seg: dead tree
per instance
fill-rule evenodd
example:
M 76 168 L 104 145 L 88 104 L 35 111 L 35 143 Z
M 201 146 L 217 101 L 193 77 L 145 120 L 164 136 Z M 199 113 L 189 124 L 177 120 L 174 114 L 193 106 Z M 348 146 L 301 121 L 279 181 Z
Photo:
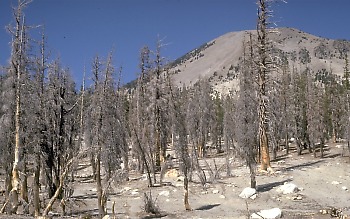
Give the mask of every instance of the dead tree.
M 271 168 L 269 151 L 268 126 L 268 97 L 267 86 L 271 69 L 271 62 L 269 54 L 268 24 L 269 26 L 268 19 L 270 17 L 269 4 L 272 0 L 258 0 L 257 3 L 258 7 L 257 36 L 258 36 L 257 43 L 258 50 L 257 71 L 257 78 L 256 76 L 258 87 L 258 101 L 259 105 L 258 109 L 259 125 L 259 132 L 258 136 L 261 155 L 261 162 L 260 171 L 269 171 Z
M 7 199 L 0 212 L 4 212 L 8 204 L 10 205 L 10 209 L 8 212 L 11 214 L 16 214 L 19 206 L 21 197 L 27 198 L 26 197 L 27 188 L 22 188 L 22 186 L 26 186 L 26 184 L 22 184 L 19 174 L 19 166 L 20 162 L 22 162 L 20 154 L 22 152 L 23 148 L 20 135 L 21 129 L 21 112 L 22 108 L 21 104 L 22 92 L 22 78 L 25 73 L 26 69 L 26 41 L 27 41 L 25 33 L 26 33 L 26 29 L 23 11 L 25 7 L 30 1 L 25 1 L 19 0 L 18 5 L 16 9 L 14 9 L 15 27 L 13 28 L 8 28 L 13 37 L 12 44 L 11 58 L 9 70 L 9 74 L 14 78 L 15 95 L 14 99 L 15 104 L 14 123 L 15 128 L 14 133 L 14 158 L 12 168 L 11 190 Z
M 168 85 L 171 96 L 172 114 L 173 127 L 174 135 L 177 136 L 177 140 L 174 145 L 176 154 L 179 158 L 180 164 L 180 168 L 184 176 L 184 206 L 186 210 L 191 210 L 189 202 L 189 174 L 192 170 L 191 159 L 188 146 L 187 134 L 186 127 L 184 111 L 180 106 L 178 100 L 180 99 L 176 97 L 171 85 L 169 77 L 168 79 Z
M 252 42 L 252 38 L 250 34 L 249 47 L 249 53 L 246 53 L 246 42 L 243 43 L 243 48 L 244 50 L 242 68 L 239 76 L 240 82 L 240 88 L 238 92 L 238 98 L 236 103 L 235 112 L 235 134 L 238 146 L 237 151 L 240 156 L 245 160 L 248 167 L 250 171 L 251 185 L 252 188 L 256 188 L 256 163 L 257 147 L 258 143 L 256 138 L 258 131 L 258 125 L 256 121 L 257 107 L 257 100 L 254 94 L 255 85 L 251 79 L 255 73 L 253 51 Z

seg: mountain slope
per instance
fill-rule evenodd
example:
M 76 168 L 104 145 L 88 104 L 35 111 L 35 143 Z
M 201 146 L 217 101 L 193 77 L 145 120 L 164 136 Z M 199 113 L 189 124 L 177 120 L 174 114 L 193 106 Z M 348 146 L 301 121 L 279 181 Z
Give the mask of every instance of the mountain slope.
M 228 33 L 217 38 L 188 53 L 174 62 L 171 67 L 171 72 L 175 72 L 172 77 L 176 85 L 181 86 L 189 86 L 193 84 L 200 78 L 205 78 L 209 79 L 215 88 L 221 92 L 225 93 L 229 90 L 237 88 L 238 81 L 237 76 L 239 63 L 241 62 L 243 54 L 243 42 L 247 42 L 249 38 L 249 34 L 252 33 L 254 39 L 256 31 L 241 31 Z M 350 42 L 343 40 L 332 40 L 319 37 L 291 28 L 279 28 L 269 35 L 276 56 L 280 56 L 285 55 L 288 59 L 290 68 L 294 67 L 295 70 L 302 70 L 307 66 L 315 73 L 320 70 L 325 69 L 339 75 L 343 74 L 344 61 L 345 53 L 350 51 Z

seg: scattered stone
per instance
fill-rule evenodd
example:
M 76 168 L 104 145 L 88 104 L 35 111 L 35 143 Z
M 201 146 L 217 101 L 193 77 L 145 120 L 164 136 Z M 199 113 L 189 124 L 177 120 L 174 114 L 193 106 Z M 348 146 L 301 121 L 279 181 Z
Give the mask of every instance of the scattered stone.
M 347 218 L 345 214 L 343 213 L 343 209 L 339 209 L 332 207 L 333 208 L 326 209 L 322 209 L 321 208 L 320 213 L 324 215 L 328 214 L 333 218 Z
M 298 189 L 296 185 L 292 183 L 285 183 L 285 184 L 281 186 L 278 189 L 277 187 L 277 192 L 284 194 L 290 194 L 298 191 Z
M 257 194 L 255 194 L 249 197 L 249 198 L 253 200 L 255 200 L 257 198 Z
M 321 212 L 320 213 L 324 215 L 327 214 L 327 210 L 323 209 L 319 211 Z
M 271 219 L 280 218 L 282 214 L 282 213 L 281 209 L 277 208 L 271 208 L 273 209 L 263 210 L 262 210 L 256 213 L 253 213 L 251 216 L 252 219 L 260 219 L 262 218 L 267 219 Z
M 244 199 L 249 198 L 255 194 L 256 194 L 256 190 L 253 188 L 247 187 L 240 193 L 239 197 L 244 198 Z
M 136 189 L 132 191 L 131 194 L 132 195 L 138 195 L 139 194 L 138 189 Z
M 292 196 L 292 200 L 302 200 L 304 198 L 302 196 L 298 195 L 293 197 Z
M 219 192 L 220 191 L 216 189 L 211 192 L 214 194 L 218 194 Z
M 159 193 L 159 196 L 164 196 L 168 197 L 170 193 L 169 191 L 163 191 Z
M 331 184 L 334 185 L 338 185 L 342 183 L 338 181 L 337 181 L 332 181 Z

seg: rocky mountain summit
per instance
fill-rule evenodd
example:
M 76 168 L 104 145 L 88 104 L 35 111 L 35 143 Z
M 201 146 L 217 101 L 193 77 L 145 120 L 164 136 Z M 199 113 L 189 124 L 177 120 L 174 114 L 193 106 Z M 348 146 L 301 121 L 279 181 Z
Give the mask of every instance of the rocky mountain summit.
M 244 45 L 249 39 L 249 35 L 252 34 L 252 38 L 256 38 L 256 30 L 246 30 L 248 31 L 231 32 L 221 36 L 191 51 L 173 62 L 170 69 L 173 74 L 173 80 L 176 85 L 181 86 L 189 86 L 193 84 L 201 78 L 210 80 L 215 89 L 224 93 L 237 88 L 238 82 L 238 76 L 242 62 L 244 49 Z M 344 71 L 346 53 L 350 51 L 350 41 L 339 39 L 328 39 L 320 37 L 292 28 L 278 28 L 271 31 L 269 37 L 271 44 L 271 55 L 277 62 L 284 57 L 288 60 L 290 71 L 302 71 L 307 67 L 315 74 L 327 71 L 335 73 L 337 75 L 342 76 Z M 278 72 L 278 65 L 275 71 Z

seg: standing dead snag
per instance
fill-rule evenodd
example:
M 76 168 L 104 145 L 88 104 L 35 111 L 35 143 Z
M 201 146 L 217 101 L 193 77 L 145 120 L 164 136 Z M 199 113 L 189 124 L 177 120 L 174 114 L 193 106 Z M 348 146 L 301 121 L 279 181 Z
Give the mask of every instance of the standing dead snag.
M 258 126 L 256 118 L 257 112 L 257 102 L 256 97 L 254 94 L 254 84 L 251 79 L 254 75 L 254 71 L 252 35 L 250 33 L 249 46 L 249 56 L 246 52 L 246 45 L 243 41 L 243 63 L 241 71 L 239 77 L 239 86 L 238 97 L 236 103 L 234 112 L 235 118 L 234 117 L 235 122 L 234 126 L 235 130 L 235 137 L 239 148 L 238 152 L 241 157 L 245 160 L 248 167 L 250 171 L 251 185 L 252 188 L 256 188 L 256 177 L 255 179 L 256 171 L 256 163 L 257 147 L 258 143 L 256 138 L 258 131 Z
M 20 196 L 27 197 L 21 193 L 27 191 L 22 189 L 21 188 L 21 183 L 19 175 L 20 153 L 22 149 L 20 138 L 21 120 L 21 86 L 22 74 L 24 74 L 26 66 L 25 65 L 25 44 L 26 40 L 23 10 L 29 1 L 18 0 L 18 7 L 14 10 L 15 22 L 16 23 L 14 29 L 8 28 L 13 37 L 12 44 L 12 48 L 10 65 L 11 65 L 9 70 L 11 75 L 15 78 L 15 111 L 14 115 L 15 125 L 15 138 L 14 159 L 12 169 L 12 188 L 9 195 L 8 199 L 5 203 L 1 209 L 1 212 L 4 212 L 7 205 L 10 204 L 10 208 L 9 213 L 12 214 L 12 213 L 16 214 L 18 209 Z
M 167 78 L 168 85 L 171 98 L 171 102 L 173 111 L 172 110 L 173 130 L 175 136 L 178 136 L 175 145 L 175 150 L 178 155 L 180 162 L 180 166 L 184 175 L 184 205 L 186 210 L 188 211 L 192 210 L 189 203 L 189 189 L 188 185 L 189 181 L 189 177 L 188 176 L 191 169 L 191 160 L 189 155 L 187 137 L 185 118 L 184 112 L 181 108 L 177 98 L 174 95 L 170 81 L 170 78 Z
M 268 75 L 270 71 L 271 62 L 268 55 L 268 24 L 267 20 L 270 15 L 268 4 L 269 0 L 257 0 L 258 10 L 257 32 L 258 38 L 258 68 L 257 73 L 258 95 L 258 99 L 259 133 L 258 135 L 260 148 L 261 158 L 261 162 L 260 171 L 266 171 L 271 170 L 269 151 L 268 128 L 268 109 L 267 105 L 268 103 L 267 90 L 266 86 L 268 79 Z

